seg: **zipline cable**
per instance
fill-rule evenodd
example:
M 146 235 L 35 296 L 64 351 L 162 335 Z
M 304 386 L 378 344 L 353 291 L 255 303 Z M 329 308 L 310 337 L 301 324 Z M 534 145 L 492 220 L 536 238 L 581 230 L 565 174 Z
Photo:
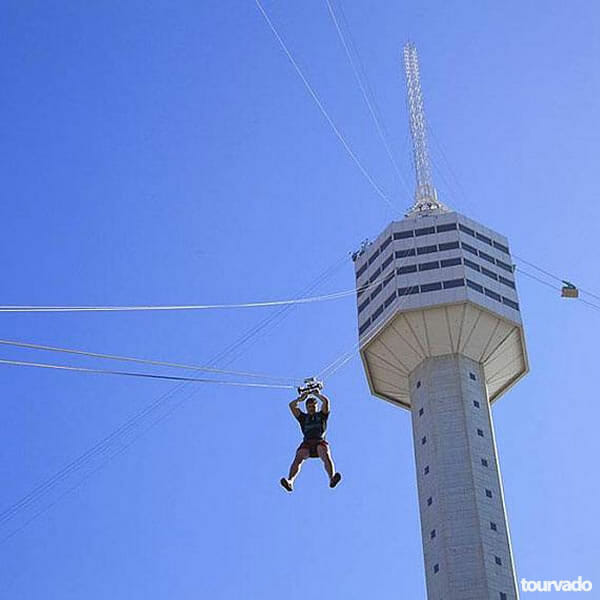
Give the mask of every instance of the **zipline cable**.
M 325 0 L 330 16 L 334 24 L 339 39 L 344 49 L 363 97 L 373 121 L 380 139 L 385 149 L 389 159 L 399 179 L 410 195 L 410 189 L 403 174 L 400 170 L 396 160 L 393 155 L 381 118 L 378 114 L 373 105 L 376 104 L 374 94 L 369 94 L 367 90 L 368 84 L 368 80 L 363 68 L 361 75 L 352 54 L 350 48 L 330 0 Z M 350 44 L 353 48 L 360 61 L 360 56 L 356 47 L 352 42 L 351 34 L 350 36 Z M 346 21 L 347 31 L 349 32 L 349 28 Z M 370 95 L 373 95 L 373 103 L 371 100 Z M 367 83 L 363 83 L 363 77 Z
M 51 346 L 34 343 L 17 341 L 13 340 L 0 339 L 0 345 L 5 345 L 14 347 L 70 354 L 116 361 L 121 362 L 131 362 L 194 371 L 200 371 L 225 375 L 233 375 L 243 377 L 267 379 L 279 381 L 295 382 L 299 380 L 300 378 L 274 376 L 265 374 L 242 371 L 219 369 L 212 367 L 184 364 L 166 361 L 148 359 L 119 355 L 92 352 L 55 346 Z
M 113 370 L 99 369 L 66 365 L 15 360 L 4 359 L 0 359 L 0 365 L 20 366 L 62 370 L 66 371 L 93 374 L 100 374 L 144 378 L 185 382 L 209 383 L 242 387 L 254 387 L 280 389 L 295 389 L 294 385 L 290 385 L 267 383 L 245 382 L 237 382 L 204 378 L 169 375 Z
M 155 305 L 106 306 L 32 306 L 20 305 L 0 306 L 0 312 L 20 313 L 35 312 L 127 312 L 150 311 L 172 311 L 226 309 L 259 308 L 313 303 L 340 299 L 356 294 L 356 288 L 349 290 L 344 290 L 323 295 L 292 299 L 225 304 Z
M 263 6 L 260 0 L 255 0 L 257 6 L 275 37 L 314 101 L 350 157 L 375 191 L 388 205 L 392 210 L 395 215 L 398 211 L 393 204 L 387 195 L 374 180 L 360 161 L 331 117 L 291 53 L 287 46 L 278 32 Z

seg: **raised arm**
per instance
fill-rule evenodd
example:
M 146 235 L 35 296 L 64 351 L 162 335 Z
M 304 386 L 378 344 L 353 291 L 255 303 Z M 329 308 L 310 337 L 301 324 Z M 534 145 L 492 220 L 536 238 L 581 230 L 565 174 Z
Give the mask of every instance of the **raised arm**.
M 313 392 L 313 393 L 317 398 L 321 400 L 322 406 L 321 405 L 321 410 L 324 414 L 328 414 L 330 411 L 330 403 L 328 398 L 319 391 L 315 391 L 317 392 Z
M 300 409 L 298 407 L 298 403 L 304 401 L 307 396 L 309 395 L 308 392 L 303 392 L 299 397 L 293 400 L 289 403 L 289 407 L 293 415 L 297 418 L 301 413 Z

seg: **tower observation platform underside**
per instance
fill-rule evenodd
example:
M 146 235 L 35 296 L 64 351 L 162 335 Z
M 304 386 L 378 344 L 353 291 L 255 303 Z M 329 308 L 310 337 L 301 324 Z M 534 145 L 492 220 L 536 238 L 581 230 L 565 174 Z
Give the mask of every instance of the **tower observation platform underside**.
M 411 408 L 409 376 L 425 359 L 457 354 L 481 364 L 490 403 L 496 399 L 528 372 L 528 363 L 519 304 L 508 242 L 505 237 L 456 212 L 442 212 L 432 215 L 410 217 L 390 224 L 355 260 L 357 287 L 358 322 L 361 355 L 372 394 L 407 408 Z

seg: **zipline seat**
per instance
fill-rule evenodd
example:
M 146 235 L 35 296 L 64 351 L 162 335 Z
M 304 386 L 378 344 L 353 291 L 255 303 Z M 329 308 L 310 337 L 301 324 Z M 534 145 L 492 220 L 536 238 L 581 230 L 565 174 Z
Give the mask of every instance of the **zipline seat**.
M 561 296 L 567 298 L 578 298 L 579 292 L 576 286 L 571 283 L 567 281 L 563 281 L 563 286 L 561 292 Z

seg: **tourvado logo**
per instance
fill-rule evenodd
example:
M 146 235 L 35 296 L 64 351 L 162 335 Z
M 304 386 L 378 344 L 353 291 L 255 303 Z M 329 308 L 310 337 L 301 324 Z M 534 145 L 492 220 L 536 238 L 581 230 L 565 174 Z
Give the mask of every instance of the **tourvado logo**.
M 592 590 L 592 582 L 588 580 L 583 580 L 580 575 L 576 580 L 546 580 L 542 581 L 538 580 L 528 580 L 524 578 L 521 578 L 521 588 L 523 592 L 549 592 L 553 591 L 568 592 L 588 592 Z

